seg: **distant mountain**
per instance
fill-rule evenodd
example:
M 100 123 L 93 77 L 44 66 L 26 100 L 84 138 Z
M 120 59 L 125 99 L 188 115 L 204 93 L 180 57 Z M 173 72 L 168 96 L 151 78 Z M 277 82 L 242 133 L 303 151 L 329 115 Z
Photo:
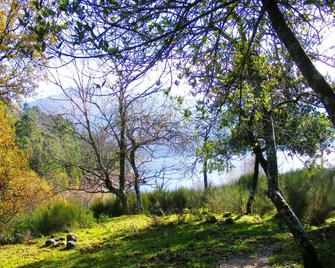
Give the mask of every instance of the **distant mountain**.
M 43 112 L 51 114 L 55 114 L 55 113 L 59 114 L 65 111 L 67 106 L 68 107 L 69 107 L 69 103 L 65 101 L 64 100 L 64 95 L 62 94 L 57 94 L 59 95 L 55 95 L 43 98 L 36 99 L 28 102 L 24 103 L 24 105 L 28 105 L 28 107 L 39 107 Z

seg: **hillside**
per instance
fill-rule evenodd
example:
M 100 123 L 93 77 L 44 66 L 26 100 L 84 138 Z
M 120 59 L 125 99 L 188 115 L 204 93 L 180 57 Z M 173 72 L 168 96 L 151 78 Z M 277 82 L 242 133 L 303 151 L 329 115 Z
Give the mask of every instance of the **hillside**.
M 43 247 L 46 237 L 27 241 L 22 244 L 0 246 L 0 267 L 119 267 L 242 267 L 250 265 L 246 267 L 302 267 L 299 252 L 290 235 L 280 222 L 270 217 L 262 219 L 255 216 L 231 216 L 235 223 L 232 223 L 221 215 L 216 215 L 218 222 L 214 221 L 213 215 L 201 210 L 186 210 L 183 214 L 162 217 L 138 215 L 113 218 L 106 222 L 97 224 L 91 228 L 72 230 L 80 237 L 76 248 L 71 250 Z M 325 262 L 325 267 L 331 267 L 335 246 L 335 218 L 331 218 L 323 228 L 310 228 L 309 232 Z M 64 233 L 58 233 L 55 237 L 64 237 Z

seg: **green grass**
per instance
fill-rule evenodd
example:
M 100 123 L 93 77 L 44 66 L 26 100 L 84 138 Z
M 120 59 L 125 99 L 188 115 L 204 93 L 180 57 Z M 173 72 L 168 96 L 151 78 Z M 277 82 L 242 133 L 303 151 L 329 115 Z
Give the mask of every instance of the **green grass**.
M 107 222 L 98 224 L 91 228 L 73 230 L 79 237 L 79 243 L 75 250 L 65 251 L 60 249 L 46 248 L 41 247 L 46 238 L 41 238 L 28 241 L 24 244 L 0 246 L 0 267 L 216 267 L 222 262 L 238 256 L 242 258 L 254 255 L 261 250 L 270 247 L 274 244 L 280 244 L 280 249 L 269 256 L 271 263 L 276 267 L 301 267 L 301 262 L 297 247 L 286 229 L 282 229 L 279 223 L 271 218 L 265 219 L 254 216 L 244 216 L 240 217 L 234 216 L 236 220 L 235 224 L 222 226 L 206 222 L 207 211 L 192 210 L 180 215 L 176 214 L 164 217 L 149 217 L 144 215 L 126 216 L 114 218 Z M 335 217 L 322 228 L 312 228 L 310 232 L 327 267 L 331 267 L 335 249 Z M 324 231 L 326 237 L 326 241 L 321 240 L 321 235 Z M 55 237 L 64 236 L 62 232 L 55 235 Z M 219 215 L 215 216 L 220 219 Z

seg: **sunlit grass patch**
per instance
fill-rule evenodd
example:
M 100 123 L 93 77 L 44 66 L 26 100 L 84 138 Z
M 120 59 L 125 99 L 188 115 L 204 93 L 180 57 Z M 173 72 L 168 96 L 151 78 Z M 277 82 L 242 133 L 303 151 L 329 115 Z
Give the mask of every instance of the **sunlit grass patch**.
M 176 214 L 165 216 L 147 216 L 143 215 L 125 216 L 114 218 L 107 222 L 101 223 L 89 228 L 72 230 L 79 236 L 79 244 L 74 250 L 64 251 L 58 249 L 40 248 L 46 238 L 35 239 L 28 245 L 21 244 L 4 246 L 0 248 L 0 267 L 116 267 L 216 267 L 224 261 L 236 258 L 247 258 L 261 254 L 267 254 L 270 263 L 275 267 L 300 267 L 301 260 L 298 249 L 291 236 L 273 217 L 264 219 L 257 216 L 246 216 L 230 215 L 234 220 L 233 224 L 221 225 L 207 222 L 208 212 L 200 210 L 186 211 L 182 214 Z M 323 243 L 319 238 L 319 229 L 310 232 L 317 243 L 318 249 L 324 257 L 334 248 L 334 241 L 330 239 Z M 211 214 L 219 221 L 224 219 L 223 214 Z M 328 224 L 328 236 L 333 232 L 333 224 Z M 274 245 L 278 246 L 278 250 L 268 251 Z M 59 233 L 54 236 L 64 236 L 64 233 Z

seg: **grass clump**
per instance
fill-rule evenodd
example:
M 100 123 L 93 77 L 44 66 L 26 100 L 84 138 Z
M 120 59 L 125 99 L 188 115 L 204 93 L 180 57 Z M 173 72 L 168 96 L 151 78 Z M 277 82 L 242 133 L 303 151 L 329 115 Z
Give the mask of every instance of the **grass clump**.
M 48 235 L 52 233 L 66 230 L 81 227 L 88 227 L 93 225 L 94 221 L 92 212 L 84 208 L 74 201 L 58 200 L 47 207 L 35 211 L 29 215 L 25 215 L 18 219 L 16 227 L 7 236 L 7 242 L 21 242 L 25 240 L 43 235 Z
M 280 178 L 284 195 L 299 219 L 306 223 L 317 225 L 324 223 L 326 219 L 330 217 L 335 207 L 335 174 L 334 170 L 327 169 L 310 168 L 284 174 Z
M 120 200 L 114 197 L 109 197 L 108 199 L 100 200 L 95 200 L 91 206 L 90 205 L 90 209 L 93 213 L 94 217 L 100 221 L 105 221 L 103 220 L 109 217 L 114 217 L 122 215 L 122 208 Z

